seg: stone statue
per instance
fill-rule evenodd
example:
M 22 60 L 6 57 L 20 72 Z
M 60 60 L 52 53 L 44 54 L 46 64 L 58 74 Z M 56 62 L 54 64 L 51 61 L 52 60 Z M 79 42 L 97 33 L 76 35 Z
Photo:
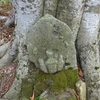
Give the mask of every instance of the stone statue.
M 48 14 L 43 17 L 34 25 L 32 25 L 30 29 L 26 39 L 27 39 L 27 47 L 29 55 L 29 60 L 33 62 L 37 68 L 39 68 L 46 73 L 53 73 L 70 68 L 74 68 L 75 69 L 77 68 L 76 55 L 75 40 L 73 36 L 73 34 L 70 28 L 67 24 L 64 23 L 52 16 Z
M 61 54 L 57 59 L 57 55 L 55 58 L 54 55 L 54 54 L 52 50 L 47 50 L 46 53 L 47 57 L 47 61 L 46 59 L 45 62 L 43 58 L 39 58 L 39 60 L 38 60 L 40 65 L 40 69 L 46 72 L 46 73 L 50 72 L 48 73 L 53 73 L 57 71 L 58 70 L 59 71 L 63 69 L 64 65 L 64 62 L 63 57 Z
M 57 68 L 58 62 L 56 58 L 54 58 L 53 53 L 53 52 L 48 50 L 47 49 L 46 54 L 48 58 L 45 63 L 46 66 L 49 72 L 50 73 L 58 71 L 57 70 Z
M 64 67 L 64 65 L 65 63 L 62 55 L 60 55 L 58 59 L 58 71 L 62 70 Z

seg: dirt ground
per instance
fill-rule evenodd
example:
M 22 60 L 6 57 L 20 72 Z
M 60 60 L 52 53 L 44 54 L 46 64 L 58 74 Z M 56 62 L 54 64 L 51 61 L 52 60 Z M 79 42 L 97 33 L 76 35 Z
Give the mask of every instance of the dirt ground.
M 12 34 L 14 30 L 14 27 L 3 27 L 3 25 L 5 21 L 6 20 L 0 20 L 0 40 L 4 41 L 3 45 L 6 41 L 7 42 L 10 41 Z M 6 6 L 1 3 L 0 4 L 0 16 L 10 16 L 9 13 L 9 12 L 12 8 L 12 5 L 10 4 L 7 6 Z M 0 43 L 1 46 L 3 44 L 1 43 Z
M 12 63 L 8 65 L 1 69 L 0 70 L 0 98 L 8 91 L 13 82 L 16 70 L 16 63 Z M 11 40 L 13 34 L 14 28 L 15 27 L 3 27 L 3 25 L 6 20 L 1 20 L 0 18 L 0 46 L 4 45 L 6 43 Z M 10 4 L 7 6 L 3 5 L 0 1 L 0 16 L 5 16 L 9 17 L 10 15 L 9 16 L 9 12 L 12 8 L 12 5 Z M 1 57 L 0 57 L 1 59 L 3 58 Z

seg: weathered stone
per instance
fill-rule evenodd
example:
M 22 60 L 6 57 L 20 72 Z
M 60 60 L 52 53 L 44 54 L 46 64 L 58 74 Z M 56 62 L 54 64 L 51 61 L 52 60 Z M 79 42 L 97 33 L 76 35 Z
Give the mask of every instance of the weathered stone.
M 50 93 L 51 92 L 47 90 L 45 91 L 40 95 L 39 100 L 77 100 L 74 94 L 71 90 L 72 89 L 68 89 L 67 87 L 67 89 L 58 95 Z
M 80 97 L 80 100 L 86 100 L 86 83 L 80 80 L 76 83 L 76 85 L 77 91 Z
M 35 25 L 30 27 L 27 36 L 27 47 L 29 54 L 29 58 L 33 63 L 34 61 L 35 65 L 43 71 L 47 73 L 54 73 L 63 69 L 66 69 L 71 67 L 76 68 L 76 54 L 75 45 L 73 37 L 73 35 L 70 28 L 64 23 L 60 21 L 52 16 L 48 14 L 47 14 L 38 21 Z

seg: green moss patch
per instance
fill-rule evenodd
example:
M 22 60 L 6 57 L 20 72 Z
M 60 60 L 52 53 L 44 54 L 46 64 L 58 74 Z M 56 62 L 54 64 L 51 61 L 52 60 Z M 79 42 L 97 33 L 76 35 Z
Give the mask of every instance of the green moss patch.
M 35 96 L 37 96 L 41 94 L 41 93 L 47 89 L 48 89 L 53 93 L 59 93 L 66 89 L 67 87 L 70 88 L 74 88 L 75 90 L 75 84 L 78 80 L 78 71 L 76 70 L 71 69 L 73 68 L 69 68 L 69 69 L 61 71 L 57 73 L 53 74 L 48 74 L 41 72 L 39 72 L 37 76 L 35 78 L 35 83 L 34 88 Z
M 98 70 L 100 67 L 97 67 L 96 65 L 95 70 Z
M 25 100 L 27 99 L 30 100 L 31 95 L 32 97 L 33 89 L 33 83 L 29 81 L 27 80 L 29 79 L 23 79 L 22 82 L 22 89 L 21 98 L 27 98 Z
M 68 100 L 76 100 L 76 98 L 72 97 L 70 98 L 66 99 Z

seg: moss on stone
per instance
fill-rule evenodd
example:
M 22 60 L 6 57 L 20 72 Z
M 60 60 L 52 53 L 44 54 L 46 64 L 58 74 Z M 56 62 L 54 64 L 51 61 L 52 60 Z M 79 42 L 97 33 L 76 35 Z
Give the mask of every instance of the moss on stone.
M 35 78 L 35 83 L 34 88 L 35 96 L 37 96 L 41 94 L 41 93 L 47 89 L 48 89 L 53 93 L 58 93 L 58 94 L 64 90 L 68 87 L 69 88 L 74 88 L 75 90 L 75 84 L 78 80 L 78 71 L 76 70 L 71 69 L 73 68 L 69 68 L 69 69 L 58 72 L 54 74 L 47 74 L 43 72 L 39 72 L 39 73 Z
M 67 83 L 69 88 L 74 88 L 75 90 L 75 84 L 78 80 L 78 70 L 74 70 L 71 68 L 67 69 L 66 71 L 64 71 L 66 75 L 67 79 Z
M 66 99 L 68 100 L 76 100 L 76 98 L 72 97 L 70 98 Z
M 30 99 L 30 98 L 32 95 L 33 91 L 33 87 L 32 82 L 28 81 L 28 79 L 23 79 L 22 82 L 22 94 L 21 98 L 23 98 Z
M 98 70 L 100 67 L 96 66 L 95 69 L 96 70 Z

